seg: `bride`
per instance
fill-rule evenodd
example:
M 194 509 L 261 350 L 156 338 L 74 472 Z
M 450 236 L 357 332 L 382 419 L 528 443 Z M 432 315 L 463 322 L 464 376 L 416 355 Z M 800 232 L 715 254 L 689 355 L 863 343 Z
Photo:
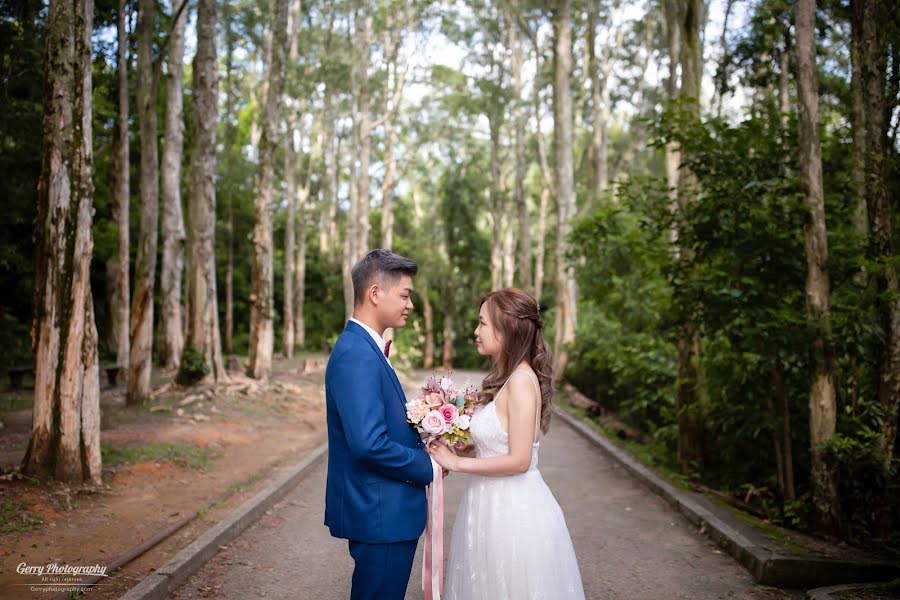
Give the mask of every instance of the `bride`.
M 445 585 L 445 600 L 584 600 L 584 593 L 575 554 L 561 509 L 537 469 L 539 437 L 549 429 L 551 396 L 550 357 L 544 342 L 538 303 L 524 291 L 510 288 L 490 293 L 481 300 L 478 326 L 475 331 L 478 353 L 492 357 L 492 370 L 484 380 L 470 427 L 476 456 L 457 455 L 442 443 L 434 442 L 427 448 L 430 455 L 446 470 L 470 474 L 452 533 Z

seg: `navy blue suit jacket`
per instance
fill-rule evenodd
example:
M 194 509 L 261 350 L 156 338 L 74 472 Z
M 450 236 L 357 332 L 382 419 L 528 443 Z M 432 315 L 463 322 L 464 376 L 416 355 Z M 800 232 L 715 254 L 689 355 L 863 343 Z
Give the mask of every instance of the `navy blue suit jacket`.
M 333 536 L 368 543 L 389 543 L 419 539 L 424 530 L 427 514 L 425 487 L 432 481 L 432 466 L 419 435 L 406 419 L 405 396 L 398 378 L 371 336 L 357 323 L 349 321 L 334 347 L 326 369 L 326 393 L 328 440 L 328 468 L 326 492 L 325 521 Z

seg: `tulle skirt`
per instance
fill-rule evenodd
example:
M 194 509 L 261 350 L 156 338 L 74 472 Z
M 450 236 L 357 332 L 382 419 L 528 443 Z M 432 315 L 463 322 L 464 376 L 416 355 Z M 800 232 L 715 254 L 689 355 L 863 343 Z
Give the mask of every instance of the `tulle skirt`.
M 452 532 L 444 593 L 445 600 L 584 600 L 584 592 L 575 553 L 562 511 L 537 469 L 533 468 L 524 474 L 501 477 L 470 475 Z

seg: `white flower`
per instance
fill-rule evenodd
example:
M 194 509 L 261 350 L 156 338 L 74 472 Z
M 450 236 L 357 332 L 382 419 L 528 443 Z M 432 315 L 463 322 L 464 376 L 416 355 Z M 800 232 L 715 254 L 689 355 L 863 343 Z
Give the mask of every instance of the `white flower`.
M 428 405 L 420 399 L 413 399 L 415 400 L 408 401 L 406 405 L 407 415 L 408 420 L 414 423 L 419 423 L 423 419 L 430 409 Z
M 443 377 L 440 382 L 440 386 L 443 391 L 446 392 L 452 387 L 452 380 L 448 377 Z
M 467 430 L 470 425 L 470 417 L 466 414 L 463 413 L 458 416 L 454 424 L 461 430 Z

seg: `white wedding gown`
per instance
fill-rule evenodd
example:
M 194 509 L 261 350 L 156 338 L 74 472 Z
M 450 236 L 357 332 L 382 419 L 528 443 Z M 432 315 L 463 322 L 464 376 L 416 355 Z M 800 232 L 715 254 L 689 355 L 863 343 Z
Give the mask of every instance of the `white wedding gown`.
M 533 446 L 531 464 L 526 473 L 508 476 L 483 476 L 470 474 L 453 528 L 443 598 L 447 600 L 584 600 L 581 578 L 572 543 L 561 509 L 537 469 L 539 442 Z M 508 454 L 508 434 L 502 430 L 493 401 L 475 411 L 470 427 L 477 458 Z M 537 386 L 536 377 L 528 371 L 529 376 Z

